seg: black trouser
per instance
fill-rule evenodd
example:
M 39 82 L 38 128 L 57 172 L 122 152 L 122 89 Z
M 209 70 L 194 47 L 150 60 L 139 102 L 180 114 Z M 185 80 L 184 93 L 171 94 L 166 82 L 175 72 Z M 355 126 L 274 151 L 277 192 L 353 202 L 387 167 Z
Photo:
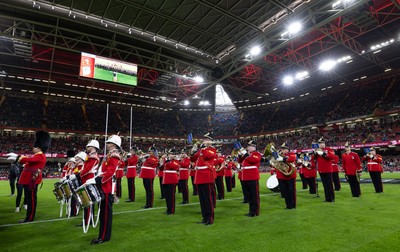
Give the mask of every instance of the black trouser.
M 358 179 L 356 175 L 347 175 L 347 179 L 349 183 L 351 190 L 352 196 L 355 197 L 359 197 L 361 195 L 360 184 Z
M 249 214 L 251 215 L 258 216 L 259 214 L 260 205 L 259 192 L 259 181 L 257 180 L 246 180 L 241 182 L 244 189 L 247 193 L 247 197 L 249 205 Z
M 134 201 L 135 201 L 135 177 L 131 177 L 133 178 L 129 178 L 127 179 L 128 187 L 128 192 L 129 200 Z
M 216 193 L 215 184 L 215 180 L 213 184 L 212 182 L 211 194 L 212 198 L 212 201 L 215 208 L 216 206 Z
M 235 174 L 233 174 L 232 177 L 232 188 L 235 188 L 236 184 Z
M 248 192 L 246 190 L 246 189 L 243 184 L 243 182 L 241 179 L 240 181 L 243 195 L 243 203 L 248 203 L 248 197 L 249 199 Z
M 279 184 L 281 185 L 282 193 L 285 199 L 286 207 L 288 209 L 292 209 L 296 208 L 296 194 L 295 179 L 285 180 L 279 179 Z
M 194 178 L 196 177 L 192 176 L 191 177 L 191 181 L 193 189 L 193 194 L 194 196 L 198 195 L 198 185 L 194 184 Z
M 341 187 L 339 176 L 339 172 L 333 172 L 332 174 L 332 178 L 334 186 L 334 190 L 336 191 L 340 191 Z
M 232 176 L 227 176 L 229 177 L 225 177 L 226 186 L 227 192 L 232 192 L 232 187 L 233 189 L 232 184 Z
M 149 207 L 153 207 L 154 193 L 153 186 L 154 178 L 143 178 L 143 183 L 146 193 L 146 202 L 145 206 Z
M 27 207 L 27 211 L 25 220 L 29 222 L 32 221 L 34 221 L 36 212 L 37 202 L 37 193 L 38 185 L 34 185 L 34 188 L 30 188 L 30 186 L 28 185 L 23 185 L 24 189 L 24 196 L 26 200 Z
M 165 197 L 165 189 L 163 183 L 162 185 L 163 177 L 159 177 L 160 190 L 161 194 L 161 199 L 164 199 Z
M 316 178 L 306 178 L 307 183 L 309 188 L 309 193 L 312 194 L 316 194 Z
M 212 189 L 214 185 L 213 183 L 209 183 L 207 184 L 198 184 L 198 192 L 201 209 L 203 220 L 204 221 L 208 221 L 206 222 L 213 223 L 214 221 L 214 207 L 212 197 Z
M 224 187 L 223 176 L 217 176 L 215 182 L 217 190 L 217 196 L 218 200 L 224 199 Z
M 189 196 L 188 185 L 188 181 L 187 179 L 185 180 L 179 180 L 178 183 L 178 189 L 181 194 L 182 192 L 183 199 L 183 203 L 189 203 Z
M 307 189 L 307 181 L 305 177 L 303 176 L 305 175 L 300 173 L 300 177 L 302 182 L 302 189 Z
M 11 192 L 11 195 L 14 195 L 15 191 L 15 186 L 16 178 L 10 178 L 9 180 Z
M 330 202 L 334 202 L 335 198 L 333 186 L 332 175 L 332 173 L 319 173 L 324 189 L 325 197 L 325 201 Z
M 90 216 L 91 214 L 94 218 L 94 206 L 97 204 L 93 204 L 89 207 L 84 208 L 83 212 L 84 216 L 85 225 L 89 225 L 90 224 L 89 220 L 90 222 Z
M 77 208 L 77 201 L 75 196 L 73 195 L 71 196 L 70 211 L 70 216 L 77 216 L 78 213 Z
M 16 205 L 16 207 L 20 207 L 20 204 L 22 196 L 24 190 L 24 186 L 20 184 L 17 183 L 16 187 L 17 189 Z M 24 203 L 24 205 L 28 204 L 26 202 L 26 197 L 24 197 L 23 205 Z
M 116 197 L 121 198 L 122 196 L 122 178 L 116 178 Z
M 166 213 L 169 214 L 174 214 L 175 212 L 175 198 L 176 184 L 164 184 L 164 186 L 165 192 L 164 190 L 165 196 L 167 209 Z
M 370 171 L 369 173 L 373 183 L 375 190 L 376 193 L 382 193 L 383 191 L 383 186 L 381 176 L 381 172 L 377 171 Z
M 104 241 L 109 241 L 111 237 L 112 225 L 112 214 L 113 210 L 112 208 L 114 199 L 114 195 L 110 193 L 105 193 L 104 195 L 104 199 L 102 199 L 100 207 L 100 217 L 99 215 L 100 221 L 99 234 L 98 239 L 100 239 Z

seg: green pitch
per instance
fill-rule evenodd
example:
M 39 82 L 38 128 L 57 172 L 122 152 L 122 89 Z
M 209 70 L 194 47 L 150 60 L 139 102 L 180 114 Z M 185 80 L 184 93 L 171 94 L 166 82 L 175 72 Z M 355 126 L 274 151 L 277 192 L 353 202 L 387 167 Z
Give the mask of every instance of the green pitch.
M 145 201 L 145 197 L 141 178 L 136 180 L 137 197 L 135 203 L 126 203 L 127 189 L 126 178 L 123 179 L 123 196 L 119 204 L 114 205 L 113 227 L 111 241 L 100 245 L 89 245 L 90 241 L 98 236 L 98 229 L 90 228 L 88 233 L 84 234 L 81 227 L 74 227 L 81 222 L 82 215 L 71 219 L 59 218 L 59 206 L 52 192 L 54 180 L 45 180 L 44 186 L 38 193 L 38 209 L 35 222 L 27 224 L 17 224 L 25 215 L 25 211 L 14 213 L 15 197 L 8 197 L 10 191 L 8 181 L 0 181 L 0 229 L 1 251 L 182 251 L 325 251 L 399 251 L 400 223 L 399 212 L 400 184 L 384 184 L 384 194 L 375 194 L 372 184 L 361 184 L 362 198 L 352 198 L 348 184 L 342 182 L 342 190 L 336 193 L 336 203 L 323 203 L 323 194 L 321 182 L 319 191 L 321 198 L 316 198 L 301 188 L 301 184 L 297 182 L 297 210 L 286 210 L 284 200 L 266 188 L 265 183 L 268 175 L 264 174 L 260 181 L 261 207 L 260 216 L 253 218 L 243 216 L 248 210 L 248 204 L 243 205 L 239 180 L 233 192 L 226 194 L 226 199 L 218 202 L 215 211 L 215 224 L 208 226 L 196 224 L 201 218 L 198 196 L 190 196 L 190 205 L 178 205 L 182 200 L 181 194 L 176 194 L 176 214 L 167 216 L 163 214 L 166 209 L 164 200 L 159 200 L 160 193 L 157 177 L 155 181 L 155 203 L 153 209 L 141 209 Z M 384 177 L 400 178 L 400 173 L 395 174 L 384 174 Z M 369 174 L 363 174 L 364 179 Z
M 94 78 L 97 79 L 112 82 L 120 83 L 125 84 L 136 86 L 137 84 L 137 77 L 121 73 L 117 73 L 116 80 L 114 80 L 113 72 L 108 70 L 106 70 L 99 68 L 95 68 L 94 73 L 95 71 Z

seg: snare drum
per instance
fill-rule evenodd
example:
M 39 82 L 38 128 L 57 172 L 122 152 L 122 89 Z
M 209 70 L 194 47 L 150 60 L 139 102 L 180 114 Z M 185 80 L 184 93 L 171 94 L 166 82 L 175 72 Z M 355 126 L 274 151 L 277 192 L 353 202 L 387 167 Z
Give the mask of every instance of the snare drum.
M 276 174 L 273 175 L 269 178 L 268 179 L 266 182 L 266 184 L 267 188 L 271 190 L 271 191 L 277 193 L 275 192 L 280 192 L 279 186 L 279 182 L 276 176 Z
M 77 199 L 80 205 L 84 208 L 88 207 L 93 204 L 101 201 L 101 195 L 96 185 L 94 184 L 84 184 L 76 190 Z
M 70 185 L 69 179 L 67 179 L 62 182 L 62 188 L 61 186 L 63 193 L 64 197 L 66 198 L 70 198 L 72 196 L 72 192 L 73 192 Z
M 77 190 L 81 185 L 82 187 L 82 182 L 80 177 L 79 174 L 74 174 L 69 176 L 69 183 L 71 188 L 73 192 Z
M 62 188 L 62 181 L 61 181 L 54 183 L 54 187 L 55 189 L 53 191 L 54 195 L 55 195 L 57 200 L 59 201 L 63 200 L 64 196 Z

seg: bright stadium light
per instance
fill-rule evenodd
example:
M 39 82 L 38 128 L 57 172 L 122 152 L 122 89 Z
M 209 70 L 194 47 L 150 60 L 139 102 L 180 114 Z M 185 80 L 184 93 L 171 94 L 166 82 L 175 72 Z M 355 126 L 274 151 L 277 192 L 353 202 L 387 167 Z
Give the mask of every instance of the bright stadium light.
M 288 75 L 289 76 L 285 76 L 283 79 L 283 84 L 288 85 L 292 85 L 294 82 L 293 77 Z
M 296 34 L 301 31 L 302 27 L 302 24 L 299 22 L 294 22 L 289 25 L 287 30 L 289 34 Z
M 250 49 L 250 54 L 251 56 L 255 56 L 259 54 L 260 54 L 261 50 L 262 49 L 258 46 L 255 46 Z
M 319 67 L 320 70 L 323 71 L 329 71 L 331 70 L 336 66 L 337 62 L 338 61 L 332 60 L 327 60 L 323 62 L 322 62 Z
M 184 103 L 185 106 L 187 106 L 191 103 L 187 100 L 185 100 Z
M 309 75 L 308 71 L 301 71 L 303 72 L 298 72 L 295 76 L 296 79 L 298 80 L 302 80 L 309 76 Z
M 199 76 L 196 76 L 192 79 L 195 81 L 199 83 L 205 82 L 204 81 L 203 77 Z

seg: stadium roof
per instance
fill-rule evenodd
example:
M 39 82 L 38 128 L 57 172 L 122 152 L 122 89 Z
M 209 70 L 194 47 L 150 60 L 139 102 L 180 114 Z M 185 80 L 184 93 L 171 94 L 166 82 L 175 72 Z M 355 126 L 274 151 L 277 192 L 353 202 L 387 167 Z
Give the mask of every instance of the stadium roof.
M 92 0 L 88 1 L 58 0 L 47 1 L 5 0 L 0 2 L 0 62 L 3 92 L 22 92 L 59 97 L 108 102 L 112 101 L 127 105 L 134 104 L 168 108 L 181 107 L 184 100 L 197 96 L 215 99 L 215 85 L 221 84 L 234 103 L 247 100 L 251 103 L 285 99 L 306 93 L 320 91 L 321 87 L 346 83 L 352 83 L 354 79 L 365 79 L 379 75 L 397 73 L 399 66 L 400 5 L 398 0 L 367 1 L 363 0 L 332 1 L 312 0 L 257 0 L 253 1 L 227 0 L 143 0 L 139 1 L 117 0 Z M 81 51 L 138 64 L 138 87 L 133 87 L 78 78 Z M 320 63 L 326 59 L 337 60 L 350 56 L 338 64 L 331 72 L 323 72 L 319 70 Z M 286 31 L 292 22 L 299 22 L 302 28 L 297 34 Z M 285 87 L 282 80 L 287 74 L 293 77 L 293 85 Z M 257 55 L 249 54 L 252 46 L 259 46 L 261 52 Z M 299 80 L 295 79 L 297 72 L 308 72 Z M 205 82 L 194 81 L 194 76 L 201 76 Z

